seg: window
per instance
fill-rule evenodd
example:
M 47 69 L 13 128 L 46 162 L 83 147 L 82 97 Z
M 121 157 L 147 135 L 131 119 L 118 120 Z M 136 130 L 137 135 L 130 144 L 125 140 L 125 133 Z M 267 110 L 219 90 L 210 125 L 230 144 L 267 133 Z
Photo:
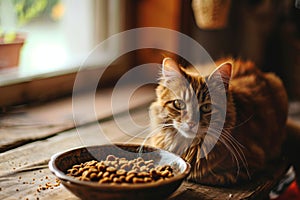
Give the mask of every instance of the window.
M 37 78 L 53 76 L 75 72 L 92 49 L 100 42 L 104 40 L 111 35 L 121 30 L 121 17 L 122 1 L 118 0 L 23 0 L 0 0 L 0 29 L 4 32 L 19 32 L 26 35 L 26 41 L 21 51 L 19 65 L 18 67 L 4 69 L 0 69 L 0 86 L 32 80 Z M 22 13 L 18 16 L 16 9 L 19 5 L 32 7 L 31 11 L 27 8 L 27 14 L 31 12 L 38 12 L 42 7 L 46 5 L 45 9 L 32 18 L 26 19 L 24 24 L 24 17 L 26 14 Z M 110 53 L 118 47 L 109 45 L 103 51 L 103 63 Z M 101 67 L 101 62 L 96 64 Z M 88 64 L 93 65 L 93 63 Z

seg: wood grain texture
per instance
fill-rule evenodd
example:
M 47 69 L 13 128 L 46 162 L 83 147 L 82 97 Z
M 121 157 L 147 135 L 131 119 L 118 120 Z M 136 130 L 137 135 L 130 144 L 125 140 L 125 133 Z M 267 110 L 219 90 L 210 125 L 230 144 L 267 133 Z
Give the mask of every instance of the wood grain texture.
M 75 127 L 73 116 L 72 103 L 72 98 L 64 98 L 66 99 L 59 100 L 45 104 L 28 108 L 19 109 L 13 112 L 6 113 L 5 115 L 0 116 L 0 152 L 3 152 L 9 149 L 14 148 L 32 141 L 49 137 L 58 134 L 58 133 Z M 96 116 L 94 117 L 90 115 L 81 115 L 77 121 L 81 124 L 85 124 L 100 120 L 108 119 L 112 114 L 111 98 L 112 92 L 111 88 L 97 92 L 95 96 L 95 104 Z M 153 87 L 146 87 L 138 90 L 131 99 L 128 107 L 116 106 L 114 108 L 114 112 L 120 113 L 132 108 L 137 107 L 149 103 L 154 97 Z M 83 94 L 78 100 L 83 104 L 90 98 L 90 94 Z M 131 89 L 135 86 L 125 86 L 119 90 L 125 93 L 130 89 Z M 120 96 L 124 96 L 124 94 L 120 94 Z

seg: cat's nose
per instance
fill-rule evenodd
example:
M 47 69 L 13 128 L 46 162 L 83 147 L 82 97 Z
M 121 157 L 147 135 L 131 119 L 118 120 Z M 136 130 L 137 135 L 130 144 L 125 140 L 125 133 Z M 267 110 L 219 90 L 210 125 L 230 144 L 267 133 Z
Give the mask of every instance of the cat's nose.
M 195 127 L 196 123 L 194 122 L 187 122 L 188 125 L 191 130 L 193 127 Z

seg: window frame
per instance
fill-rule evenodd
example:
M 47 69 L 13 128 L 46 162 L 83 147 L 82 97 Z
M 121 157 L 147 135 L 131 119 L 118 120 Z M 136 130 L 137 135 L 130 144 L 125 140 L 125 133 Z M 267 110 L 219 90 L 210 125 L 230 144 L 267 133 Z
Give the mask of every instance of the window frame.
M 2 112 L 13 106 L 47 101 L 72 94 L 73 87 L 77 72 L 81 67 L 74 67 L 66 69 L 48 73 L 23 77 L 19 76 L 17 69 L 7 70 L 10 72 L 0 75 L 0 107 Z M 105 11 L 107 17 L 103 20 L 103 16 L 96 12 L 95 21 L 95 29 L 98 37 L 95 36 L 96 43 L 99 43 L 112 35 L 121 31 L 126 27 L 125 14 L 125 10 L 127 7 L 127 1 L 117 0 L 102 1 L 94 0 L 95 5 L 94 9 Z M 128 62 L 130 62 L 127 57 L 112 64 L 114 69 L 116 69 L 113 73 L 109 73 L 109 76 L 100 81 L 105 81 L 105 85 L 109 85 L 114 80 L 127 70 Z M 85 67 L 85 73 L 89 76 L 93 76 L 95 70 L 105 70 L 104 62 L 96 66 L 91 66 Z M 109 44 L 108 48 L 108 52 L 115 52 L 119 50 L 120 44 L 115 43 L 113 44 Z M 100 33 L 104 25 L 107 31 Z M 123 68 L 118 67 L 119 63 L 122 63 Z

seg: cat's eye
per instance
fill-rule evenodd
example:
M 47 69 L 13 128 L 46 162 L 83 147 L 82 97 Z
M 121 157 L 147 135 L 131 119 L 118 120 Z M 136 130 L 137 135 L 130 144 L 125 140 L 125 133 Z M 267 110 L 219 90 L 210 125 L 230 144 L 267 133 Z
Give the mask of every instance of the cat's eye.
M 200 110 L 202 113 L 207 113 L 211 112 L 212 107 L 210 103 L 206 103 L 206 104 L 201 105 Z
M 180 110 L 184 110 L 186 107 L 186 105 L 184 101 L 179 99 L 177 99 L 173 101 L 173 105 L 176 109 Z

